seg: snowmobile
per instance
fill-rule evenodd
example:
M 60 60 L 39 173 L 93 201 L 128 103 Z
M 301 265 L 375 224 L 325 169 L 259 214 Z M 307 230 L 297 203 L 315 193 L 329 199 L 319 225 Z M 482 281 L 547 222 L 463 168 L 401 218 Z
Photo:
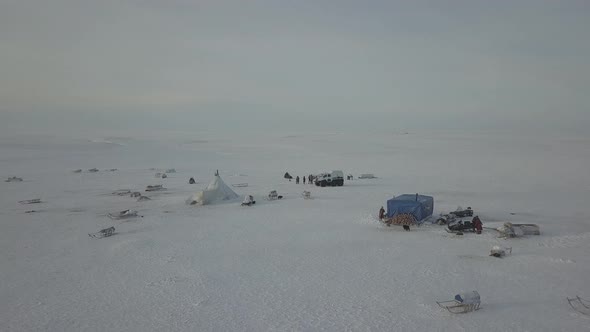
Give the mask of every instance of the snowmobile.
M 459 209 L 455 211 L 450 212 L 450 214 L 454 215 L 456 217 L 461 218 L 465 217 L 469 217 L 473 216 L 473 211 L 470 206 L 467 209 L 463 210 Z
M 475 232 L 475 226 L 471 221 L 467 220 L 457 220 L 459 221 L 454 221 L 448 224 L 446 231 L 450 233 L 464 232 L 467 231 L 471 232 Z
M 440 214 L 439 218 L 435 222 L 439 225 L 446 225 L 452 223 L 456 221 L 456 216 L 453 214 Z

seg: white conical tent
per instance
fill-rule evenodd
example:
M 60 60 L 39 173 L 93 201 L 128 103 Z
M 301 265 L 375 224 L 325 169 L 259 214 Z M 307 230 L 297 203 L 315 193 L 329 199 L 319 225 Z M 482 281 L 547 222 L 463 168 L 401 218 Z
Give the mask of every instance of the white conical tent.
M 239 195 L 234 192 L 229 186 L 227 186 L 217 173 L 214 178 L 205 189 L 193 195 L 187 199 L 186 203 L 192 205 L 204 205 L 211 204 L 224 201 L 233 200 L 239 198 Z

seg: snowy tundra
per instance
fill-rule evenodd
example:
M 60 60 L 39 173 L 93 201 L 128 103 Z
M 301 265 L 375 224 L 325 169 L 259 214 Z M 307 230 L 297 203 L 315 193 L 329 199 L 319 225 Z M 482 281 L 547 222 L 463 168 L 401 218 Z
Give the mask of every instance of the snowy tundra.
M 590 331 L 590 318 L 571 310 L 565 297 L 590 297 L 590 175 L 590 140 L 588 136 L 411 132 L 363 135 L 339 133 L 274 134 L 243 137 L 193 133 L 170 134 L 164 137 L 129 135 L 75 138 L 52 136 L 11 136 L 0 139 L 0 175 L 4 180 L 14 176 L 23 178 L 22 182 L 0 182 L 0 331 L 462 331 Z M 405 193 L 421 193 L 435 197 L 435 215 L 470 205 L 486 227 L 498 227 L 504 222 L 539 224 L 542 235 L 500 240 L 494 230 L 460 236 L 445 232 L 442 226 L 427 224 L 407 232 L 397 227 L 384 227 L 375 217 L 388 198 Z M 250 207 L 240 207 L 240 199 L 222 204 L 191 206 L 184 203 L 187 198 L 206 187 L 217 169 L 227 185 L 248 183 L 247 187 L 231 187 L 242 197 L 251 193 L 258 203 Z M 346 174 L 374 173 L 377 179 L 354 179 L 339 187 L 321 188 L 282 179 L 286 171 L 295 177 L 341 169 Z M 481 296 L 481 310 L 456 316 L 438 307 L 435 301 L 450 300 L 456 293 L 477 290 Z M 128 209 L 142 217 L 111 221 L 106 214 Z M 489 257 L 492 246 L 512 247 L 512 254 L 502 258 Z M 87 235 L 114 225 L 115 235 L 97 240 Z M 139 191 L 151 201 L 113 193 L 121 189 Z M 285 198 L 269 202 L 263 198 L 273 189 Z M 154 173 L 176 168 L 166 179 L 154 178 Z M 168 190 L 145 192 L 146 186 L 160 184 Z M 42 203 L 25 205 L 17 202 L 38 198 Z M 303 190 L 310 191 L 312 199 L 301 198 Z M 194 176 L 196 184 L 187 183 Z

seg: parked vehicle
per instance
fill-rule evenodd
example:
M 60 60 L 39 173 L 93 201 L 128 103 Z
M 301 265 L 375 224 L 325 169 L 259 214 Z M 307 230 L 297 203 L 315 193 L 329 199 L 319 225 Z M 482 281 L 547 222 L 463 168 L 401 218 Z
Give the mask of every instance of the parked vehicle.
M 343 186 L 344 182 L 344 175 L 343 171 L 339 170 L 335 170 L 330 173 L 322 173 L 316 176 L 314 182 L 316 186 L 324 187 L 329 186 Z
M 471 207 L 466 208 L 468 209 L 462 210 L 459 207 L 459 209 L 455 211 L 450 212 L 450 214 L 455 215 L 455 217 L 461 218 L 471 216 L 473 216 L 473 211 Z

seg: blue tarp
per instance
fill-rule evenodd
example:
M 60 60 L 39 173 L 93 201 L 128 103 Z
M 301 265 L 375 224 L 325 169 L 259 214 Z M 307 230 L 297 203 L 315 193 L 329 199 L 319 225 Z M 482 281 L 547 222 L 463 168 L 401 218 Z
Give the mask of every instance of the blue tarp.
M 432 215 L 434 207 L 433 197 L 424 195 L 412 194 L 404 194 L 387 201 L 387 217 L 391 218 L 398 214 L 413 214 L 417 221 L 420 221 Z

